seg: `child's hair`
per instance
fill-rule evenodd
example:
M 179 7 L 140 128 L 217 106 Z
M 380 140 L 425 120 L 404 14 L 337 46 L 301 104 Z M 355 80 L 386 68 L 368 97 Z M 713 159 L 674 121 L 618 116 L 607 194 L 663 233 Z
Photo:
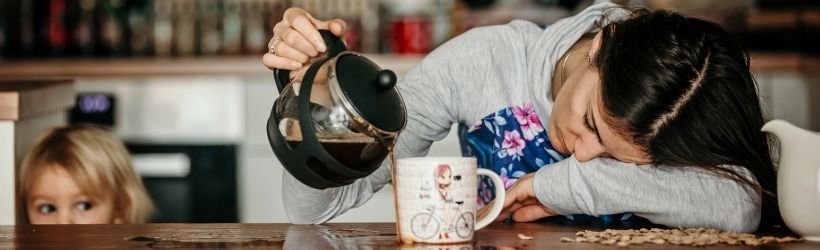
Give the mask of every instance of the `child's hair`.
M 122 141 L 117 138 L 114 134 L 100 127 L 93 125 L 77 125 L 50 129 L 41 136 L 23 159 L 20 171 L 18 192 L 20 200 L 21 211 L 26 211 L 25 206 L 34 180 L 43 170 L 56 164 L 63 168 L 73 179 L 84 194 L 102 199 L 111 199 L 114 207 L 114 216 L 121 219 L 123 223 L 144 223 L 152 213 L 154 208 L 140 178 L 133 168 L 130 156 Z M 28 217 L 23 220 L 28 222 Z

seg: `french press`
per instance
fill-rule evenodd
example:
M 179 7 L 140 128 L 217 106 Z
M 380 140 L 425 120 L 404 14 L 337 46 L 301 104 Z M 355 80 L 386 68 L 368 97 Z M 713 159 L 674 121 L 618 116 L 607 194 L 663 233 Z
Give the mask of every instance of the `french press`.
M 383 69 L 359 53 L 348 51 L 342 40 L 326 30 L 319 30 L 328 48 L 325 56 L 311 65 L 304 73 L 290 80 L 290 71 L 275 69 L 273 73 L 280 95 L 275 101 L 267 125 L 268 137 L 273 151 L 288 172 L 301 182 L 313 188 L 322 189 L 347 185 L 374 172 L 381 165 L 407 122 L 405 104 L 395 86 L 397 79 L 391 70 Z

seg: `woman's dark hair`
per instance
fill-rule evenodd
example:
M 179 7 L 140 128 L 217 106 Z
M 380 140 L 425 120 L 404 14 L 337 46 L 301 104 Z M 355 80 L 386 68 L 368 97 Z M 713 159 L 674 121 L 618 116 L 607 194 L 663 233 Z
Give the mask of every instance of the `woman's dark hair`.
M 697 167 L 739 182 L 763 194 L 763 212 L 760 229 L 781 223 L 776 196 L 776 176 L 767 136 L 760 129 L 764 122 L 755 82 L 750 72 L 748 53 L 732 36 L 716 24 L 666 11 L 635 10 L 632 18 L 608 24 L 602 28 L 601 48 L 593 60 L 601 76 L 601 92 L 604 108 L 610 117 L 606 122 L 647 152 L 655 165 Z M 731 165 L 745 167 L 756 177 L 758 185 L 731 169 L 720 165 Z

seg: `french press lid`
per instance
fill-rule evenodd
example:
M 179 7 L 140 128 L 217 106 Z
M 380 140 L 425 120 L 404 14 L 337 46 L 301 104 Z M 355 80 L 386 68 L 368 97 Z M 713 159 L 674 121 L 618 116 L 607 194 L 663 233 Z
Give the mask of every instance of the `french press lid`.
M 343 54 L 336 60 L 335 71 L 339 88 L 352 106 L 353 111 L 357 113 L 368 123 L 382 131 L 392 133 L 399 132 L 403 127 L 406 121 L 405 108 L 398 92 L 394 87 L 396 80 L 395 74 L 388 70 L 383 70 L 371 61 L 357 54 Z

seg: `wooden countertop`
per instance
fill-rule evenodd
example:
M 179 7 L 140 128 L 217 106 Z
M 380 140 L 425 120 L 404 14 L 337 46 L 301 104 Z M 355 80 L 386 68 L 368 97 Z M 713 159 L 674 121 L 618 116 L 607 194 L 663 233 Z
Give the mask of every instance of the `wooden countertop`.
M 158 76 L 171 75 L 227 75 L 270 74 L 270 70 L 263 66 L 259 56 L 237 56 L 233 57 L 201 57 L 179 58 L 125 58 L 97 59 L 51 59 L 12 61 L 0 62 L 0 79 L 62 79 L 108 77 Z M 752 57 L 752 65 L 754 73 L 783 72 L 815 72 L 820 71 L 820 58 L 816 56 L 805 56 L 799 53 L 789 52 L 753 52 Z M 420 61 L 424 57 L 420 55 L 411 56 L 376 54 L 365 55 L 374 61 L 382 67 L 394 70 L 399 75 L 403 75 Z
M 7 120 L 16 121 L 41 114 L 56 111 L 62 111 L 72 106 L 74 101 L 73 84 L 73 80 L 32 80 L 10 81 L 0 78 L 0 120 Z
M 554 222 L 540 223 L 496 223 L 477 232 L 474 241 L 463 245 L 428 246 L 420 245 L 404 245 L 397 243 L 394 223 L 332 224 L 318 225 L 264 224 L 154 224 L 132 225 L 34 225 L 0 226 L 0 248 L 18 248 L 87 249 L 96 248 L 119 249 L 146 248 L 254 248 L 277 249 L 455 249 L 463 250 L 482 249 L 619 249 L 618 247 L 589 243 L 562 243 L 559 238 L 566 237 L 575 238 L 575 232 L 586 229 L 603 230 L 596 225 L 571 225 Z M 743 246 L 714 245 L 706 249 L 820 249 L 820 243 L 806 242 L 799 243 L 769 244 L 757 247 Z M 645 244 L 629 246 L 635 249 L 682 249 L 687 248 L 700 249 L 704 248 L 666 245 Z M 621 224 L 614 228 L 639 228 L 644 225 Z M 534 236 L 534 240 L 523 240 L 518 237 L 519 233 Z

